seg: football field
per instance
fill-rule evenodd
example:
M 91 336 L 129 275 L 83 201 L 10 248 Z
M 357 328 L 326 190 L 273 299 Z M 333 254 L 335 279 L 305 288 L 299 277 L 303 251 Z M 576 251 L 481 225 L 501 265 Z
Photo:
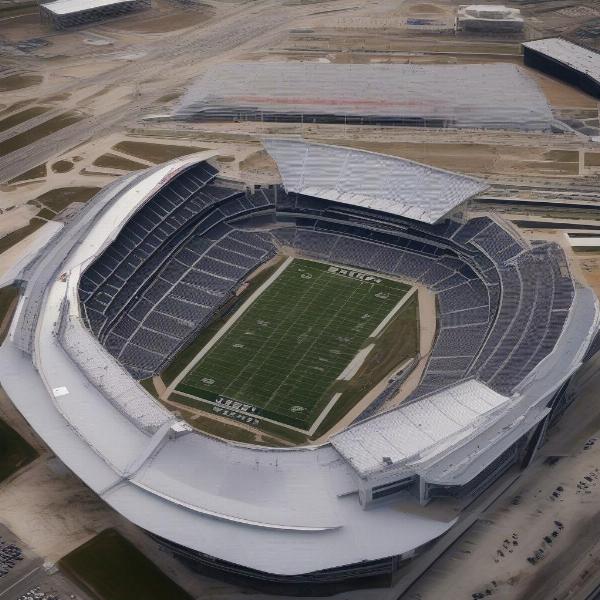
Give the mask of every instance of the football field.
M 264 418 L 303 430 L 309 430 L 322 413 L 336 399 L 336 381 L 361 350 L 374 341 L 390 314 L 410 289 L 408 285 L 359 271 L 295 258 L 193 367 L 176 387 L 176 391 L 193 398 L 259 418 Z

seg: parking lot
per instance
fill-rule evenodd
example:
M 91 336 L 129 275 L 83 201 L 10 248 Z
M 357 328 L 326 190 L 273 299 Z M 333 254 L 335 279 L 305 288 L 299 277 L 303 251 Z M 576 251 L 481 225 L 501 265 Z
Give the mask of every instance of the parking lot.
M 90 600 L 89 596 L 81 592 L 75 585 L 52 566 L 47 564 L 20 540 L 6 527 L 0 523 L 0 600 Z

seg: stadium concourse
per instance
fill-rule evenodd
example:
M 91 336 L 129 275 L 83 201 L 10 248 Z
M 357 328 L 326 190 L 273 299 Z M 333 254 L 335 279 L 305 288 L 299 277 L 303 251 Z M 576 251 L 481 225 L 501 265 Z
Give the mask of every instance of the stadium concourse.
M 191 564 L 257 584 L 267 582 L 295 595 L 329 593 L 351 586 L 389 586 L 406 571 L 402 569 L 468 516 L 472 501 L 509 469 L 526 466 L 542 441 L 546 425 L 569 404 L 568 380 L 585 359 L 599 326 L 598 302 L 592 291 L 573 280 L 561 248 L 545 241 L 529 243 L 504 223 L 490 217 L 465 218 L 466 202 L 487 187 L 482 181 L 389 156 L 286 139 L 268 139 L 264 145 L 277 164 L 282 180 L 260 189 L 221 179 L 209 153 L 195 154 L 122 178 L 98 193 L 19 276 L 23 289 L 9 336 L 0 349 L 0 381 L 20 411 L 61 460 L 112 507 Z M 304 258 L 428 286 L 438 297 L 438 331 L 424 374 L 406 402 L 382 412 L 379 398 L 352 424 L 320 445 L 281 449 L 234 443 L 207 435 L 180 421 L 135 381 L 161 371 L 181 347 L 193 340 L 253 270 L 277 253 L 287 249 Z

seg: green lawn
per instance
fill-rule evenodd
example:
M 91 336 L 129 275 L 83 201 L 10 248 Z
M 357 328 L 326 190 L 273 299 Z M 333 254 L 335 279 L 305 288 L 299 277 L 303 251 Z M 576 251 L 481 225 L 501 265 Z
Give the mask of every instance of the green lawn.
M 93 163 L 93 165 L 98 167 L 131 171 L 139 170 L 147 168 L 147 165 L 110 153 L 106 153 L 98 157 Z
M 332 272 L 328 264 L 296 259 L 260 296 L 199 362 L 177 387 L 179 391 L 213 402 L 241 402 L 245 407 L 236 405 L 235 409 L 255 418 L 265 417 L 305 430 L 309 429 L 338 390 L 335 380 L 361 349 L 375 341 L 369 337 L 409 289 L 407 285 L 380 277 L 360 278 L 347 273 Z
M 0 482 L 7 478 L 14 473 L 35 459 L 38 455 L 36 451 L 15 431 L 0 419 Z
M 35 106 L 11 115 L 5 118 L 0 120 L 0 132 L 5 131 L 22 123 L 38 116 L 48 111 L 48 107 Z
M 44 206 L 56 213 L 58 213 L 66 208 L 74 202 L 80 202 L 85 203 L 96 194 L 100 191 L 101 187 L 80 186 L 76 187 L 71 187 L 57 188 L 47 191 L 29 202 Z
M 176 584 L 130 542 L 113 529 L 107 529 L 60 560 L 59 566 L 62 571 L 96 599 L 100 600 L 192 600 L 192 597 Z
M 67 112 L 52 118 L 43 123 L 16 135 L 4 141 L 0 147 L 0 156 L 4 156 L 36 142 L 54 133 L 79 121 L 83 118 L 74 112 Z M 0 92 L 1 90 L 1 82 L 4 80 L 0 80 Z
M 32 179 L 36 179 L 46 177 L 47 173 L 47 168 L 45 163 L 36 166 L 11 179 L 8 183 L 11 184 Z

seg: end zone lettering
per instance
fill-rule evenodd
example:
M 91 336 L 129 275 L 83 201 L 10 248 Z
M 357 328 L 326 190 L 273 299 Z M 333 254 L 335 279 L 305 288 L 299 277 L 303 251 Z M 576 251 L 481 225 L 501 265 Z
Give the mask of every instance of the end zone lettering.
M 334 266 L 329 266 L 328 271 L 330 273 L 349 277 L 366 281 L 367 282 L 377 283 L 381 283 L 381 279 L 363 272 L 348 269 Z

